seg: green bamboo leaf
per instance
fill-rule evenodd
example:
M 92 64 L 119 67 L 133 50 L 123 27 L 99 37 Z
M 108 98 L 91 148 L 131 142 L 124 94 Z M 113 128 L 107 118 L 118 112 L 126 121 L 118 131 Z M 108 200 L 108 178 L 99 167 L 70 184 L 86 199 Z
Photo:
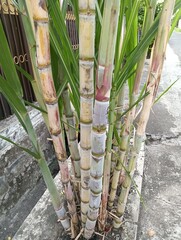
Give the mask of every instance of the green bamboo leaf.
M 128 58 L 125 65 L 124 66 L 118 74 L 118 76 L 115 76 L 115 80 L 117 85 L 117 94 L 118 94 L 125 81 L 129 78 L 127 77 L 130 71 L 132 71 L 135 65 L 140 59 L 142 55 L 142 54 L 148 47 L 154 38 L 157 32 L 158 28 L 160 13 L 159 13 L 154 21 L 154 22 L 148 31 L 138 44 L 137 46 Z M 174 9 L 174 15 L 181 7 L 181 0 L 177 0 Z
M 28 101 L 24 100 L 24 103 L 39 111 L 42 113 L 48 114 L 46 113 L 48 112 L 43 109 L 39 107 Z
M 31 156 L 35 158 L 35 159 L 39 159 L 40 158 L 40 154 L 39 154 L 36 152 L 34 152 L 30 150 L 27 148 L 23 147 L 10 139 L 5 137 L 2 135 L 0 135 L 0 138 L 16 146 L 27 153 Z
M 21 67 L 17 65 L 16 66 L 17 70 L 25 76 L 30 82 L 34 81 L 34 80 L 33 76 L 26 71 Z
M 72 0 L 69 1 L 72 7 L 73 7 L 73 11 L 76 19 L 76 23 L 77 31 L 79 31 L 79 10 L 78 1 Z
M 137 99 L 139 100 L 135 101 L 135 103 L 134 103 L 125 111 L 120 115 L 118 120 L 122 120 L 120 119 L 125 115 L 135 106 L 140 102 L 147 96 L 149 95 L 149 92 L 146 92 L 144 95 Z M 117 107 L 116 109 L 118 109 Z
M 64 49 L 63 48 L 65 54 L 66 53 L 68 57 L 68 60 L 72 63 L 72 67 L 73 67 L 75 72 L 78 74 L 78 67 L 77 62 L 74 55 L 70 40 L 68 34 L 65 22 L 65 18 L 64 20 L 61 10 L 60 12 L 60 7 L 57 1 L 51 0 L 47 0 L 49 13 L 52 21 L 50 23 L 52 26 L 53 23 L 53 28 L 51 27 L 50 32 L 51 35 L 51 31 L 54 30 L 54 37 L 58 38 L 58 41 L 61 41 L 62 44 Z M 55 33 L 56 30 L 56 35 Z M 60 42 L 59 43 L 60 45 Z
M 77 128 L 69 124 L 63 120 L 63 117 L 61 120 L 62 124 L 63 123 L 69 127 L 77 132 L 79 132 L 81 131 Z
M 80 109 L 79 98 L 79 82 L 78 78 L 79 74 L 78 67 L 78 62 L 73 52 L 68 35 L 65 23 L 65 20 L 64 20 L 61 12 L 59 7 L 56 2 L 55 2 L 51 0 L 47 0 L 49 8 L 49 12 L 52 20 L 50 26 L 50 31 L 51 43 L 55 51 L 58 55 L 64 67 L 66 75 L 68 76 L 68 80 L 74 96 L 73 100 L 73 104 L 79 116 Z
M 63 17 L 65 18 L 66 16 L 67 11 L 67 7 L 70 2 L 69 0 L 64 0 L 62 3 L 62 9 L 61 9 Z
M 137 15 L 139 5 L 140 1 L 140 0 L 136 1 L 134 1 L 132 8 L 130 12 L 129 19 L 129 24 L 127 24 L 126 34 L 125 35 L 122 47 L 121 54 L 118 61 L 117 62 L 116 66 L 115 67 L 115 78 L 117 78 L 117 76 L 119 73 L 121 64 L 123 63 L 123 60 L 125 56 L 127 46 L 129 42 L 130 37 L 132 29 L 132 24 L 133 24 L 135 19 Z
M 167 88 L 160 94 L 154 102 L 155 105 L 161 98 L 163 96 L 169 91 L 172 87 L 179 79 L 176 80 Z
M 3 74 L 5 75 L 6 79 L 11 81 L 11 86 L 12 84 L 14 88 L 18 95 L 18 96 L 22 96 L 23 94 L 23 93 L 19 78 L 17 74 L 13 60 L 12 55 L 10 52 L 8 44 L 3 28 L 1 20 L 0 21 L 0 37 L 1 47 L 0 62 L 1 68 L 2 66 Z
M 175 15 L 173 19 L 172 18 L 172 23 L 169 35 L 169 38 L 171 36 L 178 22 L 181 17 L 181 7 Z
M 142 54 L 147 48 L 155 36 L 158 28 L 159 18 L 156 18 L 156 19 L 151 27 L 145 35 L 138 44 L 137 46 L 132 52 L 128 58 L 125 64 L 121 70 L 119 72 L 117 77 L 115 77 L 114 81 L 116 81 L 117 89 L 117 94 L 118 94 L 125 81 L 128 79 L 128 76 L 131 71 L 133 71 L 135 65 L 139 60 L 141 58 Z
M 117 130 L 115 124 L 114 126 L 114 131 L 113 129 L 114 133 L 114 136 L 119 146 L 121 143 L 121 138 L 120 138 Z
M 66 78 L 60 86 L 57 92 L 57 97 L 59 98 L 63 92 L 63 91 L 67 85 L 68 82 Z
M 103 20 L 100 8 L 98 3 L 96 0 L 96 7 L 98 18 L 99 21 L 101 26 L 102 26 L 102 22 Z

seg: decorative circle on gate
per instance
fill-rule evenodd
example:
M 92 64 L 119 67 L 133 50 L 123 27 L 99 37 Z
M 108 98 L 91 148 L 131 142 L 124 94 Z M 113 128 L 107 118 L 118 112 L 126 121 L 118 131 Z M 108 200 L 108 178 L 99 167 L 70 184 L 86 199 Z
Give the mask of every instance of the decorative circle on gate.
M 16 65 L 18 65 L 20 63 L 28 62 L 27 54 L 23 54 L 25 55 L 14 56 L 13 58 Z

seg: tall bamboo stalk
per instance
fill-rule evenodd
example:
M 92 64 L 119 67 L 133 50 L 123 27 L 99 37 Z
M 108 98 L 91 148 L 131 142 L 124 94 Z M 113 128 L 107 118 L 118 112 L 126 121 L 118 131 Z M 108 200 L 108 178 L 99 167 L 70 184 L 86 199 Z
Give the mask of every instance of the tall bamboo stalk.
M 69 145 L 70 152 L 71 158 L 72 163 L 75 176 L 78 180 L 80 177 L 80 156 L 78 146 L 78 141 L 76 131 L 75 120 L 71 106 L 70 102 L 69 93 L 68 87 L 66 87 L 63 92 L 62 94 L 62 98 L 64 106 L 64 112 L 66 117 L 67 125 L 68 129 L 67 134 Z
M 117 97 L 116 117 L 115 126 L 119 137 L 121 132 L 122 126 L 122 121 L 121 117 L 124 109 L 125 100 L 125 96 L 126 84 L 123 84 L 123 85 Z M 120 6 L 121 8 L 120 10 L 119 23 L 118 27 L 120 28 L 120 37 L 118 34 L 117 39 L 117 53 L 115 53 L 115 59 L 118 59 L 121 53 L 125 32 L 125 18 L 124 13 L 125 9 L 124 2 L 122 2 Z M 117 141 L 114 137 L 113 144 L 113 152 L 111 156 L 111 174 L 113 173 L 118 157 L 118 150 L 119 152 L 118 143 Z M 102 185 L 106 184 L 108 183 L 105 183 Z M 119 31 L 118 32 L 119 34 Z
M 36 97 L 38 103 L 40 107 L 44 110 L 46 110 L 46 108 L 45 103 L 43 99 L 42 92 L 41 84 L 39 79 L 39 75 L 38 71 L 36 67 L 36 60 L 35 35 L 32 16 L 32 11 L 31 7 L 30 0 L 19 0 L 19 8 L 21 15 L 22 20 L 24 28 L 27 38 L 28 46 L 31 60 L 33 72 L 34 80 L 32 81 L 31 82 L 32 87 Z M 47 127 L 49 129 L 48 117 L 46 113 L 42 112 L 43 117 Z
M 95 0 L 90 1 L 88 0 L 79 0 L 79 54 L 79 60 L 80 82 L 80 134 L 80 147 L 81 159 L 80 163 L 81 167 L 81 216 L 82 226 L 85 226 L 86 221 L 90 195 L 90 173 L 91 151 L 91 136 L 92 128 L 93 108 L 94 86 L 94 60 L 95 22 Z
M 74 238 L 77 233 L 78 229 L 77 224 L 78 226 L 78 219 L 76 211 L 76 207 L 72 190 L 67 160 L 66 159 L 66 152 L 63 139 L 62 139 L 60 123 L 60 118 L 56 93 L 52 76 L 51 64 L 50 53 L 50 43 L 49 39 L 48 14 L 45 1 L 43 0 L 31 0 L 35 30 L 37 61 L 37 67 L 39 71 L 43 93 L 44 100 L 45 100 L 48 113 L 49 127 L 55 150 L 58 160 L 60 168 L 61 178 L 63 185 L 65 193 L 66 198 L 68 203 L 68 208 L 71 216 L 72 224 L 72 235 Z
M 68 85 L 64 88 L 64 89 L 61 96 L 62 98 L 64 110 L 64 112 L 66 119 L 65 128 L 67 135 L 68 141 L 72 164 L 73 166 L 73 170 L 75 177 L 78 180 L 80 177 L 80 155 L 78 146 L 78 142 L 76 128 L 75 119 L 71 104 L 70 99 L 70 97 Z M 60 62 L 58 62 L 58 79 L 62 84 L 64 76 L 62 66 Z
M 63 196 L 61 196 L 55 184 L 46 161 L 44 158 L 43 153 L 42 154 L 41 158 L 37 160 L 39 166 L 45 182 L 48 190 L 49 191 L 51 200 L 56 213 L 59 220 L 60 220 L 63 227 L 66 231 L 69 231 L 70 229 L 70 222 L 66 212 L 66 210 L 64 206 L 64 200 Z
M 92 138 L 92 157 L 90 174 L 91 176 L 90 183 L 91 195 L 90 193 L 89 207 L 86 224 L 84 235 L 85 238 L 89 239 L 93 234 L 96 223 L 98 216 L 99 208 L 101 200 L 102 186 L 102 181 L 105 149 L 106 139 L 107 113 L 109 104 L 110 92 L 112 80 L 113 63 L 115 50 L 116 39 L 118 20 L 120 5 L 120 1 L 116 0 L 112 1 L 106 0 L 104 4 L 104 8 L 103 21 L 100 41 L 98 61 L 99 66 L 98 67 L 96 85 L 96 93 L 94 111 L 93 121 Z
M 108 207 L 112 207 L 116 196 L 116 193 L 120 175 L 120 172 L 122 168 L 126 159 L 127 148 L 129 140 L 130 132 L 131 127 L 130 120 L 133 117 L 129 114 L 132 112 L 129 112 L 125 118 L 126 120 L 122 128 L 121 133 L 121 143 L 119 147 L 119 157 L 117 161 L 116 165 L 114 169 L 112 182 L 108 205 L 110 206 Z M 128 55 L 136 46 L 137 44 L 137 14 L 135 14 L 135 17 L 132 23 L 132 28 L 130 34 L 130 39 L 128 40 L 127 49 L 126 47 Z M 132 10 L 133 4 L 131 1 L 127 1 L 128 7 L 128 9 L 126 13 L 126 21 L 127 29 L 128 29 L 130 17 L 130 14 Z M 132 83 L 134 79 L 134 75 L 129 78 L 128 80 L 129 89 L 131 92 L 132 88 Z M 132 105 L 132 102 L 129 102 L 130 106 Z M 136 67 L 135 65 L 134 70 Z
M 138 158 L 145 132 L 150 113 L 157 91 L 161 75 L 166 49 L 167 44 L 169 36 L 169 32 L 171 20 L 172 15 L 175 3 L 175 0 L 171 1 L 165 0 L 160 20 L 159 25 L 158 32 L 153 49 L 152 53 L 149 73 L 147 81 L 147 92 L 149 92 L 149 95 L 145 97 L 144 101 L 143 106 L 138 124 L 138 126 L 134 140 L 134 146 L 133 144 L 132 155 L 128 167 L 128 172 L 125 180 L 122 187 L 120 196 L 118 200 L 117 215 L 120 219 L 114 219 L 114 227 L 119 228 L 121 224 L 129 191 L 131 184 L 131 179 L 133 176 L 137 158 Z

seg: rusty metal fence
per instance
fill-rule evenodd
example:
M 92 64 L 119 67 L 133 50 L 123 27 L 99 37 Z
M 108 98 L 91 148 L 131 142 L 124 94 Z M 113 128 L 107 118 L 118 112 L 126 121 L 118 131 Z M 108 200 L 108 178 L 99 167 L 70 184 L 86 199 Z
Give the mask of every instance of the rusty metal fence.
M 15 63 L 31 74 L 33 74 L 32 69 L 31 62 L 29 54 L 28 47 L 22 23 L 21 18 L 18 14 L 18 11 L 14 7 L 11 0 L 0 0 L 0 16 L 9 45 L 11 53 Z M 75 21 L 75 17 L 72 8 L 68 4 L 66 18 L 66 23 L 70 39 L 74 50 L 78 49 L 78 35 L 76 30 Z M 25 78 L 25 76 L 20 73 L 18 73 L 23 87 L 24 99 L 30 102 L 36 101 L 30 82 Z M 6 118 L 12 114 L 12 111 L 4 97 L 0 93 L 0 120 Z M 3 74 L 1 70 L 0 68 L 0 74 Z

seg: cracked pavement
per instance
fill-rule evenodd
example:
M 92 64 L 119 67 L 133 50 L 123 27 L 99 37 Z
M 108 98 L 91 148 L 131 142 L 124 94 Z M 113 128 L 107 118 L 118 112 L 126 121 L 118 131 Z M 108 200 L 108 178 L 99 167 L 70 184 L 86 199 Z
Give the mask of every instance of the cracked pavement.
M 181 38 L 181 33 L 174 32 L 169 42 L 162 78 L 158 95 L 162 93 L 167 88 L 177 79 L 179 79 L 173 86 L 160 100 L 153 108 L 152 111 L 147 129 L 146 152 L 143 180 L 142 195 L 144 202 L 141 206 L 138 228 L 137 240 L 181 240 L 181 50 L 180 46 Z

